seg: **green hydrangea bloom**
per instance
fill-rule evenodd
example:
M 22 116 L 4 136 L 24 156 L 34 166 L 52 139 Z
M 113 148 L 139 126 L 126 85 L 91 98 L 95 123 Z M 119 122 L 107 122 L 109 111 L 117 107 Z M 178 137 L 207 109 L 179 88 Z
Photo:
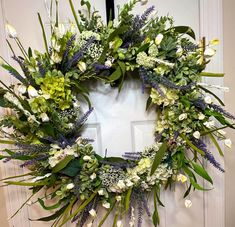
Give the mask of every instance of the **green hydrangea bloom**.
M 49 111 L 50 111 L 50 109 L 46 100 L 43 96 L 39 96 L 35 98 L 30 101 L 29 104 L 33 113 L 45 113 Z
M 151 57 L 150 57 L 144 52 L 140 52 L 137 56 L 136 61 L 139 66 L 144 66 L 146 68 L 154 68 L 156 64 L 155 58 Z
M 72 91 L 69 89 L 70 87 L 69 79 L 64 76 L 60 71 L 54 70 L 51 72 L 52 71 L 47 72 L 46 76 L 44 77 L 41 85 L 41 89 L 44 95 L 50 95 L 50 99 L 54 100 L 55 103 L 58 104 L 60 109 L 63 110 L 70 108 L 70 107 L 72 103 Z

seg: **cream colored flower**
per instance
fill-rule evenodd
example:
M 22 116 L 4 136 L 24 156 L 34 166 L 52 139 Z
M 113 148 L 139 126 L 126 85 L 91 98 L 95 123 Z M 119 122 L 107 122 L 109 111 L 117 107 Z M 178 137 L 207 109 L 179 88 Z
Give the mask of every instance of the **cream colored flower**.
M 179 120 L 181 121 L 185 119 L 187 119 L 187 113 L 184 113 L 179 116 Z
M 83 160 L 86 161 L 90 161 L 91 159 L 91 157 L 86 155 L 86 156 L 83 157 Z
M 212 120 L 210 121 L 208 121 L 203 123 L 207 128 L 211 128 L 215 126 L 215 122 Z
M 6 26 L 6 30 L 9 37 L 10 38 L 16 39 L 18 36 L 16 29 L 11 25 L 7 23 Z
M 186 208 L 190 208 L 192 205 L 192 201 L 190 200 L 185 200 L 185 206 Z
M 199 131 L 195 131 L 193 134 L 193 137 L 197 139 L 201 138 L 200 137 L 200 132 Z
M 186 182 L 188 178 L 184 175 L 182 174 L 178 174 L 177 177 L 177 181 L 181 181 L 182 183 Z
M 104 190 L 102 189 L 101 188 L 98 192 L 99 195 L 103 196 L 104 194 Z
M 204 99 L 205 103 L 210 104 L 212 103 L 212 98 L 210 96 L 206 96 Z
M 107 209 L 109 209 L 111 205 L 109 204 L 111 203 L 106 202 L 102 204 L 103 207 Z
M 87 68 L 86 63 L 82 61 L 80 61 L 80 63 L 79 61 L 77 65 L 78 67 L 81 72 L 85 72 Z
M 51 60 L 55 63 L 60 63 L 62 61 L 62 57 L 56 52 L 53 52 L 51 58 Z
M 49 122 L 49 118 L 47 114 L 45 113 L 43 113 L 41 114 L 40 115 L 41 120 L 42 118 L 42 122 Z
M 120 189 L 124 189 L 126 186 L 123 180 L 119 180 L 117 184 L 117 187 Z
M 127 187 L 131 187 L 135 184 L 129 179 L 127 179 L 126 182 L 125 182 Z
M 97 215 L 96 211 L 93 209 L 92 208 L 89 212 L 89 213 L 92 217 L 96 217 Z
M 33 98 L 39 96 L 38 92 L 33 86 L 29 85 L 28 90 L 27 88 L 29 96 Z
M 61 38 L 65 35 L 66 31 L 64 24 L 60 23 L 59 22 L 58 27 L 55 27 L 55 35 L 59 38 Z
M 123 224 L 121 220 L 117 221 L 117 227 L 123 227 Z
M 216 51 L 215 49 L 211 48 L 208 47 L 208 49 L 207 47 L 204 53 L 205 57 L 211 57 L 215 55 Z
M 228 148 L 232 148 L 232 143 L 231 139 L 226 139 L 225 141 L 224 139 L 224 143 Z
M 96 179 L 96 173 L 93 173 L 90 177 L 91 181 L 92 180 Z
M 112 61 L 111 60 L 108 60 L 105 62 L 105 66 L 110 67 L 112 67 Z
M 18 90 L 20 94 L 22 94 L 26 93 L 27 89 L 28 88 L 24 85 L 22 84 L 18 86 Z
M 155 39 L 155 44 L 158 45 L 161 43 L 164 37 L 163 34 L 158 34 L 156 38 Z
M 67 185 L 66 188 L 68 190 L 70 190 L 74 188 L 76 186 L 72 183 L 71 183 Z
M 116 201 L 120 202 L 122 199 L 122 197 L 120 196 L 116 196 L 115 199 L 116 197 Z
M 201 113 L 199 113 L 198 118 L 200 120 L 204 120 L 205 119 L 205 115 Z

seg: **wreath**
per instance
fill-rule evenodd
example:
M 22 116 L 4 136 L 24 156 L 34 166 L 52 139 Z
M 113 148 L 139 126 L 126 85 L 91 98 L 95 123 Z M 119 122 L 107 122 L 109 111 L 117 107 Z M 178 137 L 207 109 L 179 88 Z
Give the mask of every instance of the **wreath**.
M 215 39 L 206 44 L 205 37 L 198 44 L 195 40 L 195 35 L 192 29 L 186 26 L 175 26 L 172 18 L 168 16 L 158 17 L 154 11 L 154 7 L 150 7 L 141 15 L 134 15 L 130 12 L 136 4 L 146 4 L 147 0 L 132 0 L 122 7 L 116 20 L 111 20 L 105 26 L 96 10 L 92 11 L 90 1 L 82 0 L 81 5 L 87 7 L 87 15 L 79 11 L 77 16 L 72 0 L 68 0 L 75 20 L 67 28 L 58 22 L 58 4 L 56 0 L 56 18 L 51 23 L 51 36 L 48 42 L 40 14 L 38 16 L 42 31 L 46 52 L 42 53 L 24 48 L 15 29 L 8 23 L 6 27 L 9 36 L 19 47 L 20 55 L 13 49 L 10 40 L 6 40 L 12 53 L 12 59 L 19 64 L 21 71 L 15 68 L 2 57 L 0 65 L 18 80 L 17 84 L 8 86 L 1 80 L 0 105 L 10 110 L 1 120 L 1 143 L 8 144 L 8 148 L 2 150 L 1 159 L 6 163 L 13 160 L 21 160 L 20 167 L 27 170 L 26 174 L 3 179 L 4 185 L 15 185 L 28 187 L 32 194 L 27 201 L 33 198 L 45 209 L 54 213 L 37 221 L 54 221 L 52 226 L 63 226 L 69 221 L 77 223 L 77 226 L 92 226 L 101 208 L 107 210 L 98 226 L 102 226 L 109 215 L 114 212 L 113 226 L 121 227 L 124 216 L 129 213 L 129 226 L 142 225 L 142 216 L 145 211 L 156 227 L 159 223 L 158 206 L 163 205 L 160 199 L 161 188 L 167 189 L 178 181 L 187 186 L 184 199 L 194 190 L 210 190 L 200 185 L 196 179 L 201 178 L 213 184 L 212 179 L 203 166 L 202 160 L 207 160 L 220 171 L 224 170 L 209 149 L 203 139 L 206 135 L 214 144 L 222 157 L 224 155 L 217 140 L 223 140 L 226 146 L 231 147 L 231 140 L 226 138 L 224 128 L 234 128 L 232 121 L 235 117 L 223 109 L 224 103 L 208 89 L 209 85 L 201 83 L 202 76 L 222 77 L 223 74 L 208 73 L 203 71 L 216 52 L 215 47 L 219 41 Z M 142 90 L 148 94 L 146 109 L 152 108 L 156 110 L 157 121 L 154 133 L 155 143 L 141 152 L 126 153 L 121 157 L 100 157 L 93 148 L 91 138 L 83 138 L 83 130 L 89 116 L 93 110 L 89 95 L 89 88 L 86 84 L 99 80 L 120 91 L 127 78 L 139 78 L 142 83 Z M 147 199 L 150 194 L 153 195 L 154 209 L 153 214 L 149 208 Z M 82 103 L 87 103 L 88 111 L 84 113 L 80 107 Z M 193 204 L 187 198 L 184 203 L 188 208 Z M 42 191 L 46 192 L 44 197 L 37 195 Z M 219 86 L 213 86 L 220 89 L 227 89 Z

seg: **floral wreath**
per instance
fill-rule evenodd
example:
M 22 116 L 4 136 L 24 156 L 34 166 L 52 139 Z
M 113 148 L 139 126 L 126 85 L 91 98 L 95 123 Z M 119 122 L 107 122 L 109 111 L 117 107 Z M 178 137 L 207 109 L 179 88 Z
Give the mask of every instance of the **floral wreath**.
M 40 14 L 38 16 L 42 31 L 46 53 L 24 49 L 15 29 L 9 24 L 5 25 L 10 39 L 16 42 L 21 52 L 20 56 L 12 49 L 11 42 L 7 40 L 13 59 L 19 64 L 21 71 L 17 70 L 1 57 L 0 65 L 19 81 L 16 85 L 7 85 L 1 80 L 0 97 L 0 105 L 12 111 L 1 119 L 1 143 L 12 145 L 3 150 L 0 158 L 6 163 L 13 160 L 23 161 L 20 167 L 28 169 L 26 174 L 3 179 L 4 185 L 16 185 L 30 187 L 32 194 L 25 204 L 33 198 L 45 209 L 54 212 L 49 216 L 40 218 L 36 221 L 54 221 L 52 226 L 62 226 L 69 221 L 76 222 L 78 226 L 92 226 L 102 206 L 106 211 L 98 226 L 102 226 L 111 212 L 115 213 L 112 226 L 123 226 L 122 221 L 125 215 L 129 213 L 129 226 L 142 225 L 142 216 L 144 212 L 152 219 L 154 226 L 159 225 L 158 205 L 164 206 L 160 200 L 160 189 L 169 187 L 177 181 L 187 184 L 184 199 L 194 190 L 207 190 L 196 181 L 200 177 L 213 184 L 212 179 L 203 166 L 201 159 L 205 159 L 220 171 L 225 172 L 202 139 L 207 136 L 215 145 L 222 157 L 224 155 L 217 141 L 222 139 L 227 146 L 231 148 L 231 140 L 226 138 L 223 129 L 227 127 L 234 128 L 232 121 L 235 117 L 223 109 L 224 103 L 208 88 L 228 89 L 218 86 L 214 86 L 201 83 L 201 77 L 220 77 L 224 75 L 203 72 L 215 52 L 214 46 L 219 42 L 215 39 L 206 44 L 205 39 L 196 44 L 194 31 L 186 26 L 175 26 L 171 17 L 158 17 L 154 11 L 154 7 L 150 7 L 140 16 L 131 14 L 133 7 L 139 3 L 143 5 L 148 1 L 140 0 L 132 0 L 123 6 L 119 13 L 117 20 L 111 21 L 106 26 L 96 11 L 92 11 L 90 1 L 82 0 L 81 5 L 87 7 L 88 17 L 79 10 L 77 16 L 72 0 L 68 0 L 75 20 L 67 29 L 58 22 L 58 1 L 55 21 L 51 23 L 51 32 L 50 43 L 47 39 Z M 141 152 L 126 153 L 121 157 L 101 157 L 94 151 L 91 139 L 82 137 L 85 122 L 93 110 L 86 81 L 99 80 L 121 90 L 126 78 L 131 76 L 138 78 L 142 83 L 142 90 L 150 95 L 145 109 L 154 108 L 158 116 L 155 129 L 155 143 Z M 153 194 L 154 209 L 153 214 L 149 209 L 147 200 L 148 194 Z M 82 113 L 80 105 L 86 101 L 89 107 L 87 113 Z M 188 208 L 193 204 L 187 198 L 184 203 Z M 42 190 L 46 191 L 44 198 L 37 195 Z

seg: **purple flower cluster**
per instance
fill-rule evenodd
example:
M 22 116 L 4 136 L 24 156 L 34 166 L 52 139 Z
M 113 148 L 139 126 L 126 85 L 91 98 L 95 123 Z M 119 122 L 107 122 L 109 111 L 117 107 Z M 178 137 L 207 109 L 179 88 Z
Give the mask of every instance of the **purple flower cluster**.
M 221 107 L 215 104 L 210 104 L 208 105 L 216 111 L 224 115 L 224 116 L 233 120 L 235 120 L 235 116 L 234 116 L 230 113 L 226 111 Z

